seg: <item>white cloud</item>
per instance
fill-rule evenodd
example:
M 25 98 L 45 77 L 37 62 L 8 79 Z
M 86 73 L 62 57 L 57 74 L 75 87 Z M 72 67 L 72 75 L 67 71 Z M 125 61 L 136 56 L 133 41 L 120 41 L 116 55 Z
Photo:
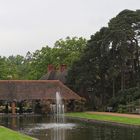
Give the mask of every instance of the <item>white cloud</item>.
M 67 36 L 82 36 L 89 39 L 90 35 L 91 35 L 97 31 L 103 26 L 106 26 L 108 21 L 122 10 L 125 9 L 138 9 L 140 4 L 139 0 L 97 0 L 38 0 L 4 0 L 0 0 L 0 55 L 7 56 L 13 54 L 18 54 L 25 55 L 28 50 L 33 51 L 42 47 L 48 44 L 52 46 L 54 42 L 60 38 L 64 38 Z

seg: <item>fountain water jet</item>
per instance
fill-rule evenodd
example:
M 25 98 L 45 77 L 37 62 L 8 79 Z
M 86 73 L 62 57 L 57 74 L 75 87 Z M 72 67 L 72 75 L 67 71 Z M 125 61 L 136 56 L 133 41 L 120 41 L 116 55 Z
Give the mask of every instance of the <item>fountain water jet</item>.
M 58 92 L 56 92 L 56 104 L 53 108 L 53 112 L 56 114 L 54 114 L 56 123 L 56 127 L 52 130 L 52 140 L 65 140 L 65 132 L 64 128 L 60 127 L 58 127 L 65 123 L 64 112 L 64 104 L 62 103 L 62 99 L 60 93 Z
M 64 104 L 62 103 L 62 99 L 59 92 L 56 92 L 56 123 L 64 123 L 65 122 L 64 117 Z
M 59 92 L 56 92 L 56 104 L 52 104 L 50 107 L 53 115 L 51 117 L 50 123 L 38 124 L 34 127 L 29 130 L 30 133 L 34 131 L 41 130 L 48 130 L 46 131 L 50 130 L 51 134 L 50 136 L 50 140 L 66 140 L 66 134 L 67 130 L 72 129 L 77 125 L 73 123 L 66 123 L 65 118 L 64 112 L 65 108 L 62 100 L 61 95 Z M 46 136 L 48 133 L 47 131 Z
M 53 114 L 53 117 L 57 119 L 55 120 L 54 118 L 54 122 L 57 123 L 65 123 L 64 112 L 65 108 L 64 107 L 64 103 L 63 105 L 62 99 L 59 92 L 56 92 L 56 104 L 51 104 L 50 106 L 51 110 L 51 114 Z

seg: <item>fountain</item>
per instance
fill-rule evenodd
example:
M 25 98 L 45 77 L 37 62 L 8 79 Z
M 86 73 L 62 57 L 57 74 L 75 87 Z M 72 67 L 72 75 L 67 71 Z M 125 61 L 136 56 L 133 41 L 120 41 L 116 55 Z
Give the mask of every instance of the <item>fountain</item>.
M 65 110 L 64 105 L 62 101 L 62 100 L 61 96 L 59 92 L 56 92 L 56 103 L 50 105 L 51 111 L 52 116 L 50 118 L 50 122 L 48 123 L 42 123 L 38 124 L 32 128 L 30 128 L 28 132 L 31 134 L 33 132 L 37 132 L 38 130 L 41 131 L 45 130 L 46 134 L 50 139 L 51 140 L 66 140 L 66 131 L 75 127 L 77 125 L 73 123 L 67 123 L 65 119 L 64 110 Z
M 51 140 L 65 140 L 65 130 L 63 126 L 64 122 L 65 124 L 64 108 L 64 104 L 62 103 L 62 99 L 59 92 L 56 92 L 56 105 L 53 106 L 52 110 L 54 114 L 54 120 L 56 123 L 55 127 L 52 129 L 51 136 Z
M 62 123 L 64 123 L 65 122 L 64 117 L 64 104 L 62 103 L 62 99 L 59 92 L 56 92 L 56 120 L 57 124 Z

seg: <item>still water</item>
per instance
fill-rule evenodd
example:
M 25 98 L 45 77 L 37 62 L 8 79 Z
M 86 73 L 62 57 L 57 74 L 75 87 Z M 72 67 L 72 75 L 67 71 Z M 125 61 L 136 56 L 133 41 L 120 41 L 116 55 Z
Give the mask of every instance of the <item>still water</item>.
M 54 122 L 52 117 L 49 118 L 40 116 L 31 116 L 29 117 L 0 117 L 0 125 L 3 125 L 10 128 L 14 130 L 17 130 L 28 135 L 32 136 L 41 140 L 140 140 L 140 128 L 136 128 L 119 126 L 105 125 L 97 123 L 89 123 L 78 121 L 79 120 L 67 119 L 65 120 L 65 124 L 57 124 Z

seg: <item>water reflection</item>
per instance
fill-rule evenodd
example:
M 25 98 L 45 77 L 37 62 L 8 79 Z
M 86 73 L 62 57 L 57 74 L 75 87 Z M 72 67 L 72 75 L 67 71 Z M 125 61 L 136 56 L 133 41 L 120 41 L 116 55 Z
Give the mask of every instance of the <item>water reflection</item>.
M 11 123 L 12 129 L 16 129 L 17 126 L 16 123 L 17 125 L 16 120 L 18 120 L 14 117 L 12 117 L 12 119 Z
M 125 127 L 117 126 L 106 125 L 94 123 L 94 124 L 87 123 L 76 120 L 66 119 L 66 122 L 57 124 L 58 123 L 54 123 L 52 118 L 50 118 L 39 116 L 37 117 L 34 116 L 30 117 L 13 117 L 15 118 L 9 117 L 0 117 L 0 124 L 13 129 L 32 136 L 41 140 L 139 140 L 140 138 L 140 128 Z
M 76 127 L 76 124 L 72 123 L 43 123 L 41 124 L 35 124 L 37 125 L 33 127 L 26 131 L 27 133 L 31 135 L 35 133 L 40 132 L 44 130 L 46 130 L 46 132 L 45 136 L 50 138 L 48 139 L 51 140 L 65 140 L 67 139 L 66 135 L 67 137 L 67 130 L 71 130 Z M 28 133 L 29 132 L 31 133 Z
M 51 140 L 65 140 L 66 139 L 65 134 L 65 129 L 60 127 L 59 128 L 59 123 L 56 127 L 51 130 Z

